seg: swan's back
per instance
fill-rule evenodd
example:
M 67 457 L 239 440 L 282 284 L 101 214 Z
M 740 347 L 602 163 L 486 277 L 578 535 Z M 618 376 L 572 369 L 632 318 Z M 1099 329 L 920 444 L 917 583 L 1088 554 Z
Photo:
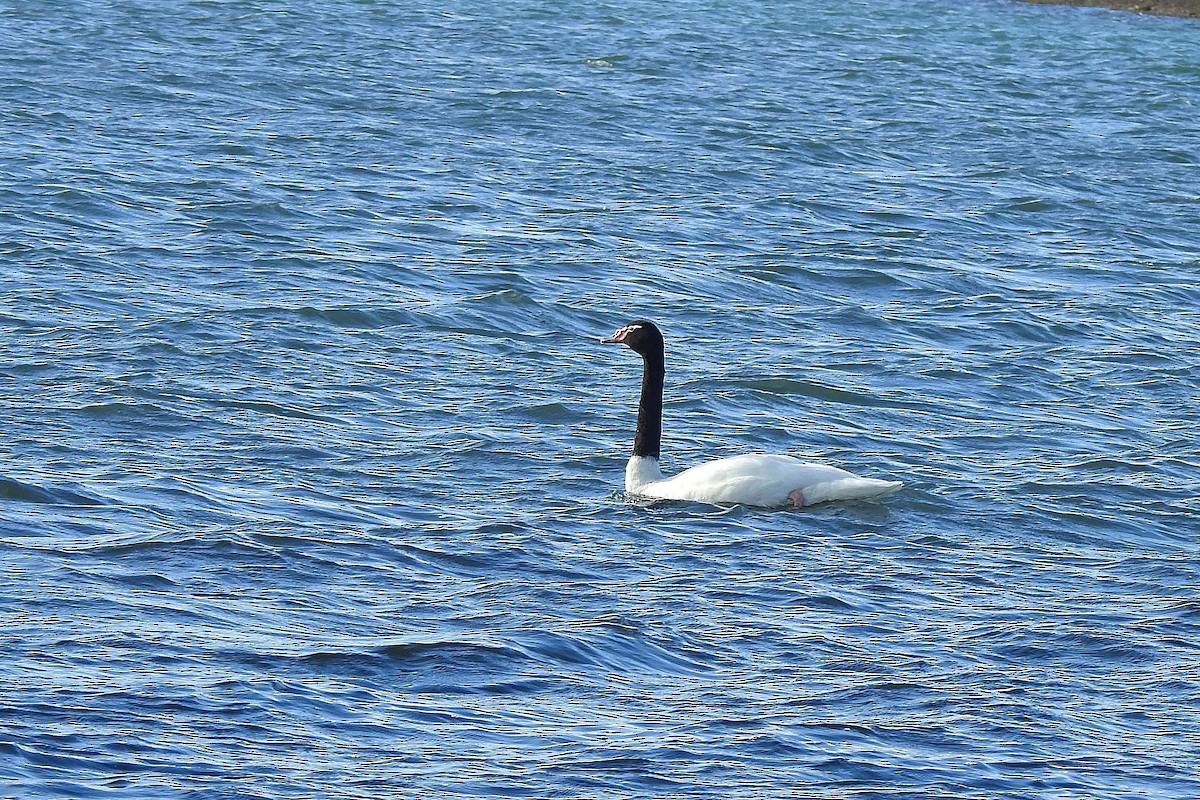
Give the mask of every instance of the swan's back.
M 900 487 L 900 483 L 859 477 L 845 470 L 833 466 L 804 462 L 786 455 L 753 454 L 744 455 L 707 462 L 665 479 L 650 475 L 637 475 L 634 470 L 627 470 L 627 491 L 655 498 L 772 507 L 789 505 L 789 496 L 798 491 L 802 494 L 804 506 L 828 501 L 869 498 L 894 491 Z

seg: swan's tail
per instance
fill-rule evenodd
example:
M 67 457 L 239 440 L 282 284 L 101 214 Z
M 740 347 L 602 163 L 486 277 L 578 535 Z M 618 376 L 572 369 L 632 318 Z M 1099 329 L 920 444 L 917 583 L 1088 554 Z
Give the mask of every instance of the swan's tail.
M 889 494 L 901 488 L 904 484 L 899 481 L 886 481 L 872 478 L 846 477 L 806 487 L 803 492 L 804 506 L 831 501 L 865 499 Z

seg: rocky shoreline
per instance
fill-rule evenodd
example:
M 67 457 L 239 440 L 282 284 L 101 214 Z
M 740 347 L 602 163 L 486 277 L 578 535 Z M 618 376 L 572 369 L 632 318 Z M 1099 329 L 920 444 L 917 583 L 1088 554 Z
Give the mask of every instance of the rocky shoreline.
M 1196 18 L 1200 18 L 1200 0 L 1025 0 L 1023 2 L 1098 7 L 1120 10 L 1125 10 L 1158 15 Z

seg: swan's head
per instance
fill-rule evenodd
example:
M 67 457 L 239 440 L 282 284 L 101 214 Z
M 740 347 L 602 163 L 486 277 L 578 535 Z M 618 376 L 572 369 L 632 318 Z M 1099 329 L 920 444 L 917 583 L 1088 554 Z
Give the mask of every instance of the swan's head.
M 630 323 L 619 329 L 611 336 L 601 339 L 601 343 L 623 343 L 644 357 L 650 353 L 662 353 L 664 345 L 662 334 L 654 323 L 644 320 L 639 320 Z

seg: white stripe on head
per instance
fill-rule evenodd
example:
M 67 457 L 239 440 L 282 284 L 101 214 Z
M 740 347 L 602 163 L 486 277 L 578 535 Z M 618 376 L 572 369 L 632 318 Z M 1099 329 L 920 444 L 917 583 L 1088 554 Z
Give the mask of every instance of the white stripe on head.
M 602 343 L 624 343 L 628 336 L 645 326 L 641 324 L 631 324 L 617 330 L 611 336 L 600 339 Z
M 617 342 L 623 342 L 625 338 L 635 331 L 640 330 L 643 326 L 639 324 L 632 324 L 622 328 L 615 333 L 613 337 Z

